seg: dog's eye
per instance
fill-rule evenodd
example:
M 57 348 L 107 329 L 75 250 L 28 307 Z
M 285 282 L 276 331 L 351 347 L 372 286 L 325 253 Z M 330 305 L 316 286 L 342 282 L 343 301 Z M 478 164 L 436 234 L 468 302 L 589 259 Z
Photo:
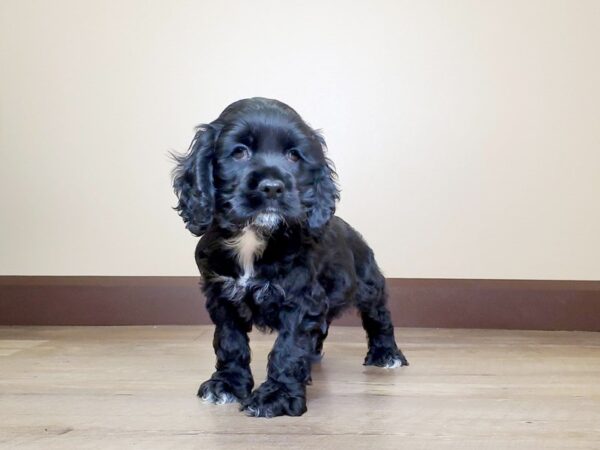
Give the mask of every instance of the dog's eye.
M 231 154 L 232 157 L 237 160 L 244 160 L 249 158 L 250 157 L 250 153 L 247 147 L 243 146 L 238 146 L 233 149 L 233 150 Z
M 301 158 L 300 154 L 297 149 L 292 149 L 287 152 L 287 157 L 290 161 L 295 162 L 299 161 Z

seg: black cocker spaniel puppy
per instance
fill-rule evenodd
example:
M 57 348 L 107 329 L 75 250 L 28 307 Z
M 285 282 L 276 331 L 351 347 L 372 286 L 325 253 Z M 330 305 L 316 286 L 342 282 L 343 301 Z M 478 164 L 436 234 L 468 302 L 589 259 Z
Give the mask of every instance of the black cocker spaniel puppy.
M 306 386 L 311 382 L 311 364 L 319 359 L 330 322 L 351 304 L 359 309 L 368 338 L 368 352 L 363 364 L 391 368 L 409 364 L 395 342 L 392 322 L 386 304 L 385 280 L 375 261 L 373 252 L 358 233 L 334 213 L 339 194 L 332 165 L 324 154 L 325 141 L 319 133 L 309 127 L 292 108 L 278 101 L 264 98 L 239 100 L 227 107 L 214 122 L 199 127 L 187 154 L 176 156 L 173 184 L 179 200 L 176 208 L 191 233 L 201 237 L 196 249 L 195 258 L 202 277 L 207 309 L 216 327 L 213 344 L 217 359 L 215 373 L 199 387 L 198 395 L 207 401 L 220 404 L 237 401 L 248 415 L 267 417 L 283 415 L 298 416 L 306 412 Z M 251 371 L 248 333 L 253 326 L 279 332 L 269 357 L 267 380 L 255 390 Z

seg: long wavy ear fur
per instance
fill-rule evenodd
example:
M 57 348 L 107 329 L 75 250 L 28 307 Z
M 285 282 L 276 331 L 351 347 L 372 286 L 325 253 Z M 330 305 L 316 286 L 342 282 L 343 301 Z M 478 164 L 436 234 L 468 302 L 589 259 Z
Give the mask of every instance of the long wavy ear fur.
M 179 200 L 178 205 L 174 208 L 184 220 L 187 229 L 193 234 L 197 236 L 203 235 L 212 223 L 214 211 L 214 192 L 212 162 L 215 150 L 215 144 L 218 133 L 213 124 L 199 126 L 187 153 L 182 155 L 172 154 L 177 164 L 173 172 L 173 185 L 175 193 Z
M 337 177 L 332 161 L 325 157 L 321 168 L 315 175 L 315 179 L 312 191 L 311 207 L 308 212 L 308 225 L 313 234 L 316 233 L 325 226 L 335 212 L 337 199 L 339 201 L 340 195 L 336 181 Z M 317 139 L 325 152 L 326 144 L 324 139 L 318 132 L 314 132 Z

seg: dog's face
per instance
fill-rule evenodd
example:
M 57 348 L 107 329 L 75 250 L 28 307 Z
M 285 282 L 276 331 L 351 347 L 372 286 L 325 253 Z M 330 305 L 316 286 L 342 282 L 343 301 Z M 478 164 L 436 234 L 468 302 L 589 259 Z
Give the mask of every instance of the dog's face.
M 174 187 L 179 199 L 177 209 L 193 234 L 200 235 L 212 226 L 235 230 L 249 225 L 270 231 L 282 226 L 300 224 L 314 231 L 324 226 L 335 210 L 335 203 L 339 195 L 334 180 L 335 174 L 324 154 L 324 141 L 320 135 L 309 127 L 293 109 L 279 101 L 260 98 L 239 100 L 226 108 L 216 121 L 199 128 L 187 155 L 176 157 L 178 164 L 174 173 Z

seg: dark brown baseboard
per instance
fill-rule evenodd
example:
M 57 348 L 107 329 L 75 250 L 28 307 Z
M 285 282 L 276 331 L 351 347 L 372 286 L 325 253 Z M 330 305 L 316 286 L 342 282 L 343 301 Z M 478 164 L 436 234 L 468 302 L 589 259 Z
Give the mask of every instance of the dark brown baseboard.
M 600 331 L 600 281 L 489 280 L 467 279 L 406 279 L 390 278 L 388 282 L 389 304 L 396 326 L 425 327 Z M 0 325 L 155 325 L 174 324 L 189 325 L 210 323 L 199 288 L 197 277 L 76 276 L 71 277 L 25 276 L 0 276 Z M 337 325 L 361 325 L 358 316 L 353 311 L 338 319 Z

